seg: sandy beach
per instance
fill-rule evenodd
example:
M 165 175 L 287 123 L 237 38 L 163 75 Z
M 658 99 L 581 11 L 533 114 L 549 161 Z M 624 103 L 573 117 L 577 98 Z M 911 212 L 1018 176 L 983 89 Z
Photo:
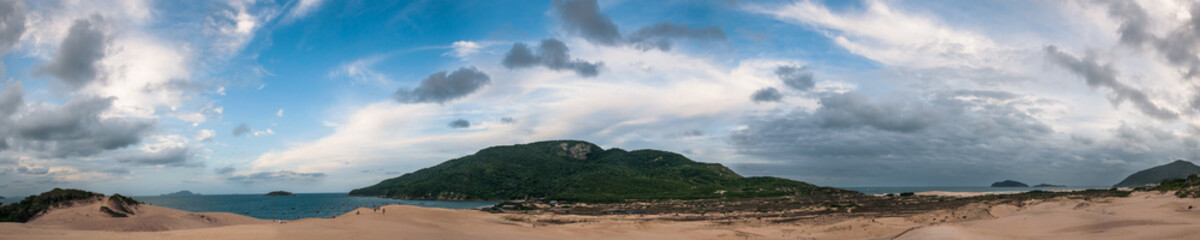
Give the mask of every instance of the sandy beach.
M 750 218 L 733 221 L 674 221 L 652 220 L 655 216 L 618 215 L 606 216 L 578 216 L 574 215 L 490 213 L 474 210 L 455 210 L 399 205 L 385 206 L 386 214 L 365 207 L 332 219 L 304 219 L 279 223 L 226 213 L 194 213 L 146 205 L 140 206 L 132 217 L 112 218 L 94 213 L 100 203 L 82 204 L 69 208 L 55 210 L 28 223 L 0 223 L 0 239 L 1193 239 L 1200 238 L 1200 209 L 1190 211 L 1189 207 L 1200 206 L 1200 199 L 1178 198 L 1170 193 L 1136 192 L 1127 198 L 1067 199 L 1032 200 L 1008 204 L 972 204 L 957 209 L 937 210 L 905 217 L 862 217 L 817 219 L 813 221 L 779 223 Z

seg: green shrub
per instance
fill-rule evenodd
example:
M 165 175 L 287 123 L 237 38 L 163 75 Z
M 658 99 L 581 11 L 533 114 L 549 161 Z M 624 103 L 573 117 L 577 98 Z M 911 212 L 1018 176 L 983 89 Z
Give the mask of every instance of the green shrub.
M 56 188 L 52 190 L 38 195 L 30 196 L 19 202 L 6 205 L 0 207 L 0 222 L 26 222 L 43 213 L 51 208 L 62 206 L 69 206 L 73 201 L 94 199 L 97 200 L 104 196 L 101 194 L 74 189 L 64 189 Z

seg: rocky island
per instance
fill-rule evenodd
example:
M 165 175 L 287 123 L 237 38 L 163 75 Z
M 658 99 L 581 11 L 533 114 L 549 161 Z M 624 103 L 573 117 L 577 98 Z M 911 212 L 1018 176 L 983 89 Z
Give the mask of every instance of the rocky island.
M 162 194 L 159 196 L 199 196 L 202 194 L 193 193 L 187 190 L 185 190 L 181 191 L 172 193 Z
M 1012 180 L 1005 180 L 1000 182 L 996 182 L 991 185 L 991 187 L 1029 187 L 1027 184 Z
M 273 191 L 266 194 L 264 195 L 267 196 L 295 196 L 295 194 L 290 192 L 284 191 Z

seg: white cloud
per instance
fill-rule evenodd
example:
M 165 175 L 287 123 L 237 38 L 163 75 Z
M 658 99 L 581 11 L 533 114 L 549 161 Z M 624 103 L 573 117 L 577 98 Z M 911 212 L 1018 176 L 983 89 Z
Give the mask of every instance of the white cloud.
M 274 133 L 275 132 L 271 129 L 269 128 L 261 131 L 257 131 L 257 130 L 252 132 L 251 135 L 256 137 L 260 136 L 273 135 Z
M 326 1 L 324 0 L 297 0 L 292 8 L 288 13 L 285 21 L 292 21 L 303 18 L 317 9 Z
M 276 116 L 279 117 L 283 117 L 284 115 L 284 111 L 282 108 L 280 109 L 276 112 Z
M 209 37 L 213 39 L 210 50 L 214 52 L 217 59 L 221 59 L 229 57 L 241 51 L 255 36 L 255 31 L 262 27 L 263 22 L 278 15 L 275 9 L 259 9 L 258 12 L 252 12 L 252 8 L 254 4 L 254 0 L 232 0 L 227 2 L 227 7 L 209 16 L 203 32 Z
M 459 58 L 464 58 L 470 55 L 478 52 L 483 46 L 475 42 L 471 41 L 458 41 L 451 44 L 452 51 L 447 53 Z
M 200 129 L 202 130 L 198 130 L 193 138 L 194 140 L 204 142 L 211 141 L 215 138 L 216 134 L 217 133 L 213 130 L 209 129 Z
M 372 68 L 374 65 L 388 57 L 390 55 L 384 54 L 379 54 L 345 63 L 344 63 L 328 74 L 329 78 L 343 77 L 350 78 L 356 83 L 361 83 L 379 85 L 387 85 L 391 83 L 390 78 L 385 74 L 376 72 Z
M 949 66 L 986 67 L 1005 60 L 991 57 L 1007 50 L 986 37 L 976 33 L 951 27 L 939 22 L 933 18 L 904 13 L 897 10 L 881 1 L 870 0 L 865 3 L 865 8 L 860 12 L 838 13 L 814 1 L 799 1 L 781 6 L 753 5 L 747 8 L 751 11 L 770 15 L 780 20 L 827 30 L 826 34 L 837 44 L 856 54 L 893 66 L 926 67 Z
M 118 97 L 113 106 L 119 114 L 132 116 L 149 117 L 154 115 L 158 107 L 178 108 L 193 95 L 189 94 L 197 87 L 190 79 L 192 60 L 187 48 L 169 47 L 169 43 L 149 37 L 127 33 L 118 38 L 110 49 L 118 49 L 99 63 L 103 68 L 105 83 L 88 87 L 84 90 L 97 95 Z

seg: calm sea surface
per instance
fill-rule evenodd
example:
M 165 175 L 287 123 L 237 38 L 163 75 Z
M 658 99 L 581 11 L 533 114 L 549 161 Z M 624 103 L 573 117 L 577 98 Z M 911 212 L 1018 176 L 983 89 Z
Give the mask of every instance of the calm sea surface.
M 354 197 L 348 196 L 344 193 L 312 193 L 289 196 L 272 197 L 260 195 L 212 195 L 190 196 L 133 196 L 132 198 L 152 205 L 194 212 L 226 212 L 240 214 L 262 219 L 278 219 L 291 220 L 305 218 L 327 218 L 344 214 L 360 207 L 366 207 L 399 204 L 452 209 L 460 209 L 475 208 L 494 205 L 499 202 L 491 201 L 442 201 L 404 200 L 369 197 Z
M 884 194 L 888 193 L 919 192 L 937 191 L 954 192 L 1024 192 L 1036 190 L 1050 191 L 1069 190 L 1104 189 L 1110 189 L 1112 186 L 1089 186 L 1067 187 L 979 187 L 962 187 L 957 187 L 839 187 L 844 189 L 862 192 L 868 194 Z

